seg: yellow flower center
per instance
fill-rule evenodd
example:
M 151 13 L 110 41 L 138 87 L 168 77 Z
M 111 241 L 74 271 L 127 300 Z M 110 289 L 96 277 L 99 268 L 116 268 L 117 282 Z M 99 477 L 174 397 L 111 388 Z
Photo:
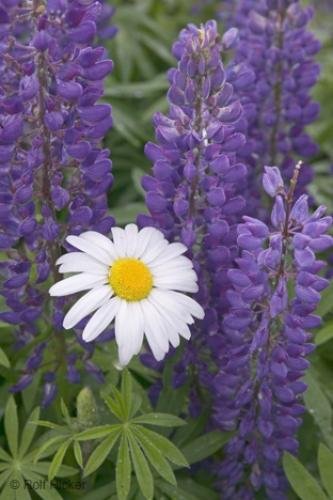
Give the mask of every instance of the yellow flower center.
M 153 286 L 153 277 L 148 267 L 140 260 L 132 258 L 120 258 L 113 263 L 109 270 L 109 282 L 115 294 L 121 298 L 130 301 L 140 301 L 148 296 Z

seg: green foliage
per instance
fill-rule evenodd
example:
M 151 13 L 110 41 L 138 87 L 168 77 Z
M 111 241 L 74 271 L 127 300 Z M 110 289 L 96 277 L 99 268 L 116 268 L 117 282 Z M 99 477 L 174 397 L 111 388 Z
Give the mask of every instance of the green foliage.
M 309 412 L 313 417 L 321 432 L 323 437 L 330 446 L 333 447 L 332 418 L 332 410 L 330 402 L 326 395 L 323 391 L 318 381 L 310 370 L 306 375 L 305 380 L 308 385 L 308 387 L 304 397 L 305 404 Z
M 28 418 L 20 434 L 20 428 L 17 407 L 14 398 L 10 395 L 5 409 L 4 418 L 4 423 L 6 442 L 8 451 L 1 447 L 0 450 L 0 484 L 1 492 L 0 496 L 1 500 L 9 500 L 17 498 L 28 500 L 33 498 L 30 484 L 36 481 L 42 481 L 44 485 L 44 489 L 36 489 L 36 494 L 41 498 L 48 500 L 56 500 L 61 499 L 60 495 L 51 486 L 50 482 L 45 478 L 48 469 L 51 469 L 53 462 L 45 460 L 47 453 L 40 454 L 34 443 L 37 427 L 37 423 L 40 412 L 40 408 L 35 408 Z M 60 463 L 54 472 L 54 476 L 63 477 L 71 476 L 76 473 L 76 469 Z
M 123 371 L 120 389 L 110 384 L 109 392 L 102 395 L 110 414 L 110 421 L 115 420 L 115 423 L 100 425 L 91 425 L 91 421 L 86 414 L 95 414 L 93 399 L 87 390 L 83 389 L 77 399 L 78 418 L 71 417 L 67 408 L 62 400 L 61 407 L 64 425 L 60 425 L 37 419 L 35 423 L 51 429 L 48 439 L 41 445 L 35 456 L 36 461 L 49 450 L 53 449 L 53 457 L 48 470 L 48 477 L 51 481 L 58 473 L 69 449 L 72 448 L 74 459 L 82 471 L 84 478 L 98 472 L 102 465 L 112 460 L 112 450 L 117 449 L 115 457 L 116 468 L 115 479 L 118 498 L 124 499 L 128 497 L 133 479 L 132 471 L 143 496 L 148 499 L 153 499 L 155 475 L 160 476 L 165 481 L 176 487 L 176 478 L 171 464 L 178 467 L 188 467 L 188 463 L 183 454 L 170 440 L 146 427 L 147 425 L 173 428 L 177 426 L 182 426 L 186 423 L 177 416 L 161 413 L 140 413 L 141 399 L 133 396 L 133 381 L 129 371 Z M 82 451 L 81 445 L 90 444 L 92 440 L 95 447 L 89 449 L 89 456 Z M 82 429 L 82 422 L 86 428 Z M 81 419 L 84 412 L 85 418 Z
M 321 483 L 311 474 L 308 471 L 297 458 L 287 453 L 284 454 L 283 461 L 284 470 L 289 481 L 293 489 L 301 500 L 329 500 L 333 499 L 333 453 L 324 444 L 320 443 L 319 445 L 317 459 L 317 464 Z

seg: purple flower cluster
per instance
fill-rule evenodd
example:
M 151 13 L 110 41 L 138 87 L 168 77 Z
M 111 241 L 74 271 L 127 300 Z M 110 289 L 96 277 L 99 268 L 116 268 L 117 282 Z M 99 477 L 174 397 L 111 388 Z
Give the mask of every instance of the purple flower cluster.
M 219 470 L 224 494 L 223 498 L 254 499 L 254 492 L 264 487 L 268 498 L 279 500 L 285 498 L 285 481 L 280 462 L 284 451 L 296 453 L 298 445 L 295 435 L 301 421 L 301 416 L 304 410 L 300 400 L 306 386 L 301 379 L 309 364 L 305 357 L 313 350 L 309 329 L 319 326 L 320 318 L 313 314 L 320 299 L 320 293 L 329 282 L 318 274 L 326 263 L 316 259 L 315 253 L 328 249 L 333 243 L 333 238 L 326 234 L 332 223 L 332 217 L 324 216 L 326 207 L 319 207 L 312 215 L 309 211 L 307 195 L 303 195 L 293 202 L 300 165 L 297 166 L 289 188 L 286 192 L 280 170 L 276 167 L 266 167 L 262 182 L 266 193 L 275 200 L 271 215 L 272 229 L 259 220 L 246 216 L 238 228 L 238 243 L 242 253 L 236 260 L 238 268 L 228 270 L 228 275 L 233 284 L 227 295 L 231 307 L 230 311 L 224 318 L 224 330 L 227 342 L 224 350 L 220 355 L 220 370 L 215 379 L 215 390 L 220 401 L 216 408 L 215 417 L 218 424 L 225 430 L 236 430 L 236 434 L 226 446 L 226 457 Z
M 56 339 L 55 369 L 66 358 L 66 345 L 61 329 L 64 301 L 61 299 L 47 306 L 46 282 L 51 275 L 53 282 L 58 280 L 55 264 L 65 235 L 79 233 L 88 228 L 93 228 L 103 233 L 108 232 L 114 221 L 107 213 L 107 192 L 112 183 L 111 164 L 108 149 L 101 149 L 100 142 L 112 124 L 110 106 L 97 103 L 103 92 L 103 81 L 112 69 L 112 62 L 108 59 L 104 48 L 92 46 L 96 33 L 96 23 L 102 16 L 102 6 L 98 1 L 50 0 L 46 5 L 41 1 L 35 0 L 28 4 L 0 1 L 0 199 L 1 205 L 0 228 L 0 249 L 8 254 L 8 260 L 0 265 L 5 281 L 2 290 L 8 310 L 1 313 L 1 319 L 15 325 L 17 334 L 16 349 L 31 342 L 38 332 L 36 321 L 42 317 L 46 322 L 50 337 Z M 46 345 L 40 344 L 27 361 L 22 378 L 13 389 L 20 390 L 31 381 L 33 372 L 40 365 Z M 46 384 L 51 385 L 52 374 L 47 376 Z M 46 393 L 54 394 L 49 387 Z
M 288 180 L 292 177 L 294 168 L 299 158 L 306 160 L 314 156 L 317 151 L 317 147 L 304 128 L 317 118 L 320 106 L 311 98 L 311 90 L 317 80 L 319 73 L 319 65 L 313 60 L 320 47 L 319 41 L 306 28 L 313 15 L 313 10 L 308 7 L 303 9 L 298 0 L 241 0 L 229 22 L 239 29 L 239 41 L 235 53 L 235 59 L 229 69 L 231 82 L 235 71 L 238 78 L 238 64 L 245 64 L 252 70 L 254 77 L 253 83 L 240 90 L 239 95 L 248 122 L 247 133 L 247 142 L 241 153 L 250 170 L 248 193 L 248 213 L 258 213 L 260 190 L 258 179 L 262 174 L 264 165 L 276 165 L 281 169 L 283 180 Z M 304 164 L 298 183 L 297 191 L 300 195 L 312 178 L 312 169 Z
M 240 193 L 246 184 L 246 166 L 237 159 L 236 151 L 244 145 L 242 109 L 239 102 L 233 95 L 233 87 L 227 80 L 220 53 L 231 46 L 235 39 L 235 30 L 230 30 L 221 39 L 215 21 L 210 21 L 200 27 L 190 25 L 180 33 L 180 37 L 173 47 L 173 53 L 178 61 L 177 68 L 170 70 L 168 75 L 170 86 L 168 94 L 169 112 L 167 116 L 157 112 L 154 118 L 155 131 L 158 144 L 148 143 L 145 150 L 147 156 L 154 163 L 152 175 L 144 177 L 142 183 L 146 193 L 146 200 L 151 216 L 138 216 L 139 225 L 154 225 L 163 231 L 169 240 L 180 240 L 187 246 L 199 278 L 199 288 L 198 299 L 205 308 L 205 318 L 196 333 L 198 342 L 206 343 L 211 335 L 218 331 L 220 322 L 218 314 L 222 314 L 225 308 L 225 289 L 228 285 L 227 270 L 236 254 L 236 225 L 245 206 L 245 201 Z M 199 353 L 205 350 L 190 344 L 183 358 L 182 368 L 178 370 L 180 378 L 185 379 L 189 365 L 200 367 Z

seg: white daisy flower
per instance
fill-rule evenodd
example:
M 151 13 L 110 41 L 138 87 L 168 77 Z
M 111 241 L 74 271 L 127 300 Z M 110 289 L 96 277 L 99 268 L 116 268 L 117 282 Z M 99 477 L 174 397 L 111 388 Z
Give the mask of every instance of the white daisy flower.
M 62 255 L 56 262 L 61 273 L 78 273 L 55 284 L 49 290 L 50 296 L 64 296 L 88 290 L 70 309 L 64 318 L 63 325 L 66 330 L 72 328 L 88 315 L 94 312 L 83 331 L 83 340 L 87 342 L 94 340 L 115 320 L 115 336 L 118 347 L 120 365 L 125 366 L 135 354 L 139 353 L 145 335 L 154 356 L 157 360 L 162 360 L 169 349 L 169 343 L 174 347 L 178 347 L 180 340 L 179 336 L 189 339 L 191 334 L 188 325 L 194 323 L 194 318 L 202 319 L 205 315 L 202 307 L 194 300 L 183 293 L 194 293 L 198 292 L 197 277 L 191 261 L 183 255 L 187 249 L 182 243 L 169 243 L 160 231 L 149 226 L 139 231 L 135 224 L 129 224 L 123 229 L 116 227 L 112 229 L 113 242 L 102 234 L 92 231 L 85 232 L 78 236 L 67 236 L 67 242 L 80 251 Z

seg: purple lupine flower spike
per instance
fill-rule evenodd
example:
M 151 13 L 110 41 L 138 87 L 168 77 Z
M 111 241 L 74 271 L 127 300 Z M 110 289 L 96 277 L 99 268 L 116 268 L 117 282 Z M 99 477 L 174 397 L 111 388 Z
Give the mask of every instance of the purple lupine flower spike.
M 254 499 L 254 492 L 264 486 L 268 499 L 285 499 L 285 482 L 281 465 L 281 458 L 284 451 L 297 453 L 298 444 L 295 436 L 304 410 L 300 399 L 306 388 L 302 378 L 309 364 L 305 357 L 313 350 L 309 329 L 319 326 L 321 320 L 314 313 L 320 299 L 320 293 L 328 284 L 327 280 L 317 275 L 326 263 L 316 259 L 315 253 L 329 248 L 333 243 L 333 238 L 326 234 L 332 223 L 332 218 L 325 216 L 325 207 L 319 207 L 312 215 L 309 210 L 307 196 L 303 195 L 294 202 L 294 196 L 300 168 L 300 163 L 296 168 L 288 192 L 281 183 L 280 170 L 274 167 L 266 167 L 263 182 L 266 192 L 275 199 L 271 217 L 272 229 L 259 220 L 244 216 L 244 223 L 238 226 L 238 243 L 242 250 L 241 256 L 237 259 L 238 269 L 229 270 L 228 275 L 233 284 L 233 289 L 228 291 L 228 299 L 232 309 L 223 319 L 227 342 L 221 361 L 221 368 L 215 380 L 215 388 L 220 399 L 216 406 L 215 419 L 222 429 L 236 430 L 236 434 L 226 447 L 226 457 L 219 471 L 225 498 L 238 498 L 241 494 Z M 293 291 L 289 288 L 294 282 Z
M 265 165 L 277 165 L 285 181 L 291 179 L 294 168 L 299 158 L 308 161 L 317 153 L 317 146 L 304 129 L 317 118 L 320 105 L 312 100 L 311 91 L 319 76 L 319 65 L 313 60 L 320 47 L 320 42 L 306 29 L 314 13 L 310 7 L 301 7 L 299 0 L 241 0 L 234 11 L 229 17 L 228 22 L 239 28 L 239 42 L 235 51 L 235 59 L 228 69 L 231 82 L 234 75 L 239 81 L 240 63 L 252 70 L 254 78 L 252 83 L 241 81 L 241 85 L 235 85 L 237 92 L 243 105 L 247 121 L 247 143 L 241 152 L 243 159 L 250 168 L 249 185 L 247 197 L 248 201 L 248 212 L 258 215 L 260 208 L 260 186 L 258 181 Z M 304 192 L 306 185 L 311 181 L 313 172 L 309 165 L 303 165 L 297 188 L 297 194 Z
M 0 25 L 1 40 L 0 55 L 0 184 L 1 199 L 0 234 L 0 247 L 8 256 L 8 261 L 1 268 L 4 284 L 1 292 L 5 299 L 7 310 L 0 314 L 1 319 L 16 325 L 16 349 L 28 344 L 37 334 L 36 321 L 50 309 L 47 321 L 51 326 L 48 346 L 53 342 L 67 344 L 63 338 L 52 333 L 60 328 L 64 302 L 55 300 L 50 308 L 44 307 L 49 299 L 46 283 L 50 276 L 54 282 L 58 280 L 55 262 L 61 251 L 64 235 L 80 233 L 89 228 L 106 233 L 114 223 L 108 213 L 107 192 L 113 181 L 108 150 L 101 147 L 100 142 L 112 124 L 111 110 L 109 105 L 97 103 L 103 93 L 104 79 L 112 70 L 112 62 L 108 59 L 104 48 L 93 46 L 96 33 L 96 24 L 103 17 L 102 4 L 94 1 L 81 2 L 76 0 L 44 2 L 35 0 L 27 5 L 13 2 L 9 4 L 0 0 L 0 7 L 6 14 Z M 29 373 L 40 365 L 42 351 L 29 358 L 27 369 Z M 51 389 L 46 400 L 50 400 Z
M 183 383 L 190 366 L 195 365 L 202 383 L 207 384 L 207 368 L 199 353 L 205 355 L 209 349 L 215 350 L 216 335 L 220 328 L 218 316 L 224 312 L 226 307 L 225 292 L 229 285 L 227 271 L 236 255 L 236 225 L 244 211 L 245 201 L 241 194 L 246 184 L 246 166 L 238 160 L 236 152 L 245 144 L 242 107 L 233 94 L 233 87 L 228 80 L 221 59 L 221 51 L 233 44 L 236 34 L 234 30 L 222 37 L 218 34 L 216 21 L 210 21 L 199 27 L 192 25 L 181 31 L 179 38 L 173 46 L 173 53 L 178 62 L 177 67 L 170 70 L 168 76 L 170 87 L 168 94 L 169 108 L 168 116 L 158 113 L 153 117 L 157 144 L 147 143 L 145 153 L 153 163 L 152 175 L 143 177 L 142 184 L 146 192 L 146 202 L 151 216 L 138 216 L 139 225 L 154 225 L 163 231 L 169 239 L 182 241 L 187 247 L 199 277 L 199 290 L 198 297 L 206 312 L 202 325 L 193 329 L 195 341 L 187 346 L 180 366 L 175 369 L 174 382 L 177 386 Z

